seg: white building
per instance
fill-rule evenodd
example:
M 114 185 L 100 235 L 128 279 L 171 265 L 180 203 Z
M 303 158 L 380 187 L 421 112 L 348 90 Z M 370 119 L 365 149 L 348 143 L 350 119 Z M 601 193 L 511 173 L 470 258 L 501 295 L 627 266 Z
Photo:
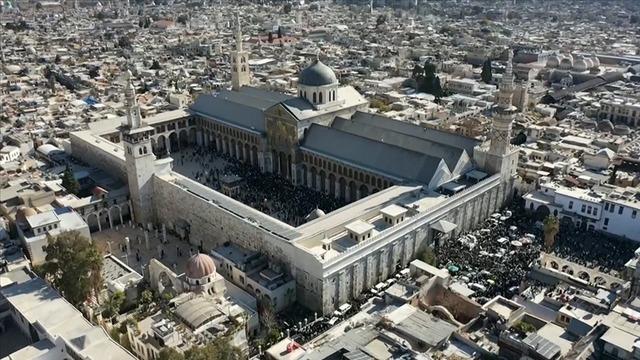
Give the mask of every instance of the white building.
M 617 98 L 613 99 L 602 100 L 600 103 L 601 107 L 598 116 L 601 119 L 606 119 L 615 122 L 625 123 L 626 125 L 636 127 L 640 124 L 640 102 L 625 98 Z
M 72 359 L 95 360 L 135 360 L 136 358 L 112 339 L 103 328 L 91 324 L 73 305 L 69 303 L 43 280 L 24 268 L 0 274 L 0 338 L 9 337 L 5 339 L 0 339 L 0 355 L 8 354 L 4 359 L 40 359 L 55 360 Z M 4 349 L 4 344 L 14 348 Z
M 5 164 L 5 163 L 17 160 L 20 156 L 21 155 L 20 148 L 19 148 L 15 146 L 6 146 L 1 149 L 0 150 L 0 164 Z
M 60 208 L 40 213 L 31 208 L 24 207 L 19 209 L 16 215 L 16 222 L 19 240 L 21 240 L 33 265 L 41 264 L 45 260 L 46 254 L 42 247 L 47 246 L 47 235 L 55 236 L 66 231 L 77 231 L 86 239 L 91 240 L 89 228 L 87 224 L 81 216 L 70 208 Z
M 525 205 L 528 210 L 551 214 L 558 217 L 561 221 L 569 221 L 579 227 L 602 231 L 617 236 L 628 238 L 640 242 L 640 202 L 638 190 L 631 188 L 623 188 L 612 186 L 602 186 L 589 189 L 571 188 L 551 182 L 541 184 L 540 189 L 525 195 Z

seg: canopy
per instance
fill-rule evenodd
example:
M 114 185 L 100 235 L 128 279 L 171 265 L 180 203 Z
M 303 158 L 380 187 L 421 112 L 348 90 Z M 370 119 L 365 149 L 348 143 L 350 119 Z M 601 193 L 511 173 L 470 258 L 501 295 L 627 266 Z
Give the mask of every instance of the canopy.
M 444 220 L 439 220 L 430 227 L 435 230 L 436 230 L 445 234 L 449 233 L 457 227 L 457 225 L 448 221 Z

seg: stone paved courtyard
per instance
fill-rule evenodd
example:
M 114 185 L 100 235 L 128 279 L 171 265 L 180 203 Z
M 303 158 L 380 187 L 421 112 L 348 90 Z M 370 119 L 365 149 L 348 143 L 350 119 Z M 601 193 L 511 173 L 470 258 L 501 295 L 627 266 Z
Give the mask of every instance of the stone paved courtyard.
M 184 272 L 186 262 L 190 255 L 198 251 L 198 249 L 192 245 L 167 232 L 166 237 L 166 243 L 163 243 L 163 236 L 162 229 L 154 230 L 148 232 L 148 248 L 145 239 L 144 231 L 140 228 L 127 226 L 118 226 L 111 229 L 93 233 L 92 238 L 99 248 L 104 254 L 111 253 L 118 257 L 122 261 L 141 274 L 143 273 L 142 267 L 146 267 L 151 258 L 155 258 L 159 260 L 167 266 L 174 269 L 177 274 Z M 129 238 L 130 248 L 130 252 L 123 251 L 126 236 Z M 182 251 L 181 257 L 178 254 L 178 248 Z

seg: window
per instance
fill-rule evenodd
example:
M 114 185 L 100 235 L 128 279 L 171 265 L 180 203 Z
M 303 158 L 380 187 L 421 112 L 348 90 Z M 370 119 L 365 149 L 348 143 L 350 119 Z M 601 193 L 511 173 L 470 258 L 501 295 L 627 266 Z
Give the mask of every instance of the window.
M 588 206 L 587 210 L 587 214 L 591 214 L 592 212 L 592 206 Z
M 605 203 L 604 211 L 605 210 L 606 212 L 609 208 L 609 203 Z
M 594 206 L 593 213 L 594 216 L 598 214 L 598 209 L 595 207 Z
M 317 98 L 317 96 L 315 92 L 313 94 L 313 102 L 315 105 Z
M 631 217 L 634 219 L 635 219 L 637 215 L 637 211 L 635 210 L 633 210 L 632 213 Z
M 569 204 L 568 208 L 571 209 L 573 208 L 573 201 L 570 201 Z
M 612 203 L 609 209 L 610 213 L 613 213 L 615 208 L 615 205 L 613 204 Z
M 605 226 L 608 226 L 609 222 L 609 218 L 605 218 L 604 223 Z
M 582 211 L 584 213 L 586 210 L 586 205 L 583 204 L 581 209 L 581 213 Z
M 323 103 L 323 94 L 321 91 L 319 94 L 319 102 L 322 103 Z
M 620 206 L 619 209 L 618 213 L 619 215 L 623 214 L 624 207 Z

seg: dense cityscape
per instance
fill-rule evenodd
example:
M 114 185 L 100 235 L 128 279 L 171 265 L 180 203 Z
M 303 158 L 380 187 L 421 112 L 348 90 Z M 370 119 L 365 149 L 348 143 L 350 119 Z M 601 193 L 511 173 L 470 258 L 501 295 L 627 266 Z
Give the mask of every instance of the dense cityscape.
M 282 360 L 491 359 L 640 359 L 640 80 L 640 0 L 369 0 L 301 1 L 201 0 L 0 0 L 0 359 Z

